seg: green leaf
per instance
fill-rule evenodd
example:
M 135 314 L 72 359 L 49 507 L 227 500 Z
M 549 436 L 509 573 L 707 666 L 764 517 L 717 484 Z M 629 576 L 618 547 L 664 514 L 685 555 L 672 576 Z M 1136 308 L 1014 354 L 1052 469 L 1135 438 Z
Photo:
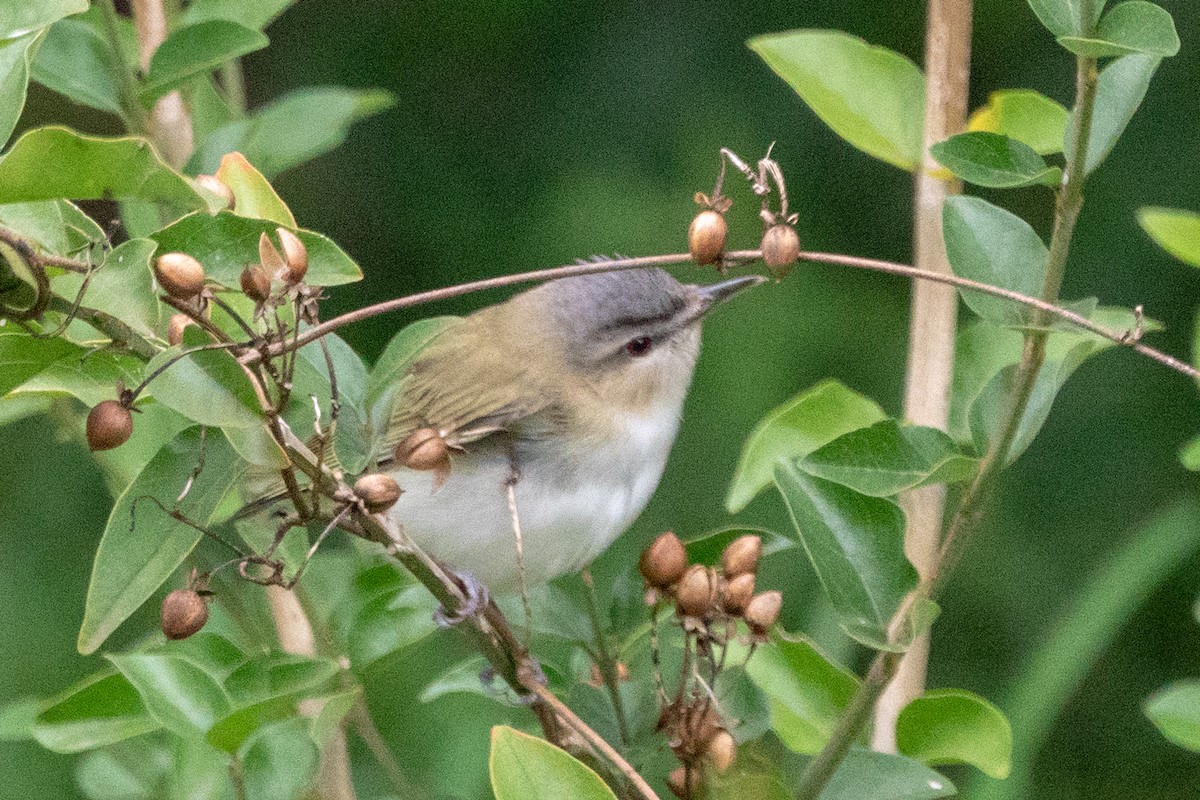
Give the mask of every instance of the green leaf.
M 144 737 L 138 740 L 123 743 L 87 754 L 77 764 L 75 779 L 87 800 L 158 800 L 169 795 L 167 786 L 172 774 L 178 767 L 167 748 L 161 741 Z M 192 795 L 186 795 L 191 800 L 202 800 Z
M 768 698 L 772 728 L 783 743 L 793 751 L 806 755 L 816 754 L 826 743 L 838 718 L 856 691 L 859 681 L 853 674 L 830 661 L 808 640 L 777 637 L 768 644 L 759 647 L 746 663 L 746 671 Z
M 258 30 L 263 29 L 297 0 L 196 0 L 187 6 L 182 18 L 183 25 L 191 25 L 214 19 L 225 19 L 240 23 L 246 27 Z
M 267 698 L 288 697 L 321 687 L 340 671 L 338 663 L 332 659 L 320 659 L 280 652 L 273 652 L 252 659 L 239 666 L 224 680 L 225 689 L 233 700 L 240 704 L 254 703 Z
M 24 35 L 32 31 L 48 26 L 64 17 L 84 12 L 88 7 L 87 0 L 38 0 L 34 3 L 27 0 L 0 0 L 0 40 Z
M 0 395 L 6 394 L 61 359 L 70 357 L 79 358 L 85 353 L 83 349 L 61 338 L 45 339 L 36 339 L 27 334 L 11 330 L 2 330 L 0 334 Z
M 967 182 L 990 188 L 1011 188 L 1035 185 L 1055 186 L 1061 179 L 1062 172 L 1059 168 L 1048 166 L 1042 157 L 1030 147 L 1022 142 L 1004 135 L 984 132 L 970 132 L 954 136 L 931 147 L 931 155 L 942 165 Z
M 203 630 L 184 640 L 167 642 L 164 650 L 167 654 L 183 658 L 191 662 L 222 682 L 235 669 L 247 660 L 246 654 L 236 645 L 223 635 Z
M 109 252 L 102 264 L 92 273 L 84 299 L 85 306 L 110 314 L 141 335 L 151 340 L 159 337 L 161 305 L 154 291 L 154 281 L 150 263 L 157 244 L 149 239 L 131 239 Z M 77 273 L 67 273 L 52 280 L 51 286 L 55 293 L 73 302 L 84 280 L 84 276 Z
M 269 39 L 260 32 L 228 20 L 211 20 L 175 29 L 155 51 L 140 94 L 142 101 L 148 104 L 155 99 L 182 85 L 195 76 L 212 71 L 225 62 L 266 47 Z
M 712 531 L 691 539 L 684 543 L 689 563 L 696 563 L 712 566 L 718 565 L 724 550 L 732 541 L 745 535 L 758 535 L 762 543 L 762 557 L 766 558 L 774 554 L 794 547 L 794 542 L 786 537 L 774 531 L 762 528 L 743 526 L 733 526 Z
M 889 642 L 889 623 L 910 591 L 917 586 L 917 573 L 905 556 L 903 547 L 904 515 L 898 506 L 885 499 L 868 497 L 829 481 L 807 475 L 793 463 L 781 462 L 775 468 L 775 482 L 785 501 L 801 542 L 827 595 L 839 618 L 839 626 L 854 639 L 875 649 L 896 649 L 898 644 Z
M 383 433 L 391 417 L 393 404 L 401 379 L 418 356 L 438 335 L 462 318 L 452 316 L 441 316 L 419 320 L 404 327 L 391 339 L 369 374 L 365 395 L 365 401 L 373 426 L 378 433 Z
M 395 96 L 383 90 L 356 90 L 340 87 L 313 87 L 290 92 L 246 117 L 231 121 L 203 137 L 188 166 L 195 172 L 213 172 L 226 153 L 241 152 L 267 176 L 271 177 L 334 149 L 344 142 L 353 124 L 387 110 L 395 104 Z M 295 125 L 295 119 L 305 119 L 305 125 Z
M 239 216 L 270 221 L 295 230 L 297 226 L 293 214 L 267 180 L 241 153 L 234 152 L 224 156 L 215 174 L 220 181 L 230 188 L 235 198 L 234 213 Z
M 925 81 L 920 69 L 907 58 L 886 48 L 872 46 L 858 38 L 839 31 L 799 30 L 753 38 L 747 43 L 776 73 L 782 77 L 836 134 L 863 152 L 908 171 L 916 169 L 921 162 Z
M 22 697 L 5 703 L 0 709 L 0 742 L 10 742 L 32 740 L 34 727 L 42 703 L 37 697 Z
M 1200 472 L 1200 435 L 1197 435 L 1184 445 L 1179 454 L 1179 459 L 1182 466 L 1191 471 Z
M 126 678 L 119 674 L 103 673 L 88 678 L 49 701 L 37 716 L 32 734 L 42 746 L 55 752 L 74 753 L 105 746 L 158 729 L 161 725 L 150 716 L 138 692 Z
M 121 66 L 108 43 L 94 26 L 83 20 L 60 21 L 50 28 L 32 66 L 32 76 L 34 80 L 82 105 L 113 114 L 121 114 L 121 103 L 117 80 L 117 71 Z
M 820 800 L 926 800 L 955 796 L 957 789 L 948 779 L 917 761 L 898 755 L 874 752 L 858 747 L 853 747 L 819 796 Z
M 1146 207 L 1139 210 L 1138 219 L 1142 227 L 1155 242 L 1173 256 L 1190 265 L 1200 267 L 1200 214 L 1190 211 L 1156 207 Z
M 746 441 L 725 502 L 727 510 L 731 513 L 739 512 L 764 488 L 772 484 L 775 464 L 783 459 L 801 458 L 843 434 L 881 421 L 887 416 L 875 402 L 835 381 L 829 380 L 818 384 L 773 410 L 758 424 Z
M 1142 103 L 1149 86 L 1150 81 L 1160 62 L 1160 57 L 1141 54 L 1133 54 L 1118 59 L 1109 64 L 1099 75 L 1084 172 L 1090 173 L 1106 158 Z
M 169 784 L 165 792 L 160 792 L 157 797 L 185 798 L 189 800 L 232 800 L 235 794 L 230 778 L 230 759 L 226 754 L 213 748 L 198 737 L 175 740 L 173 767 L 170 771 Z
M 1168 740 L 1179 746 L 1195 752 L 1200 752 L 1200 680 L 1178 682 L 1156 693 L 1149 698 L 1144 709 L 1147 716 Z
M 23 35 L 11 38 L 0 38 L 0 146 L 7 142 L 24 108 L 32 60 L 38 50 L 43 38 L 43 31 L 36 30 Z
M 350 690 L 316 699 L 321 703 L 320 710 L 311 717 L 310 734 L 313 740 L 318 746 L 323 748 L 333 734 L 340 730 L 343 720 L 361 698 L 362 690 L 357 686 Z
M 181 737 L 205 733 L 215 721 L 227 713 L 230 707 L 229 700 L 220 686 L 208 673 L 182 658 L 161 653 L 125 653 L 105 656 L 137 690 L 151 715 L 166 728 Z
M 1039 236 L 1024 220 L 979 198 L 963 196 L 947 198 L 943 211 L 943 229 L 948 259 L 956 275 L 966 278 L 1033 296 L 1039 296 L 1043 288 L 1048 252 Z M 1002 325 L 1023 325 L 1030 316 L 1024 307 L 1007 300 L 967 290 L 960 290 L 964 302 L 979 316 Z
M 286 697 L 274 697 L 237 709 L 215 721 L 207 733 L 205 739 L 208 744 L 215 748 L 231 754 L 236 754 L 253 734 L 266 725 L 297 716 L 296 702 Z
M 982 131 L 1001 134 L 1025 143 L 1041 156 L 1062 152 L 1069 114 L 1067 109 L 1059 103 L 1033 90 L 1015 89 L 992 92 L 987 104 L 972 114 L 967 127 L 968 131 Z
M 95 558 L 84 617 L 78 639 L 78 650 L 85 655 L 94 652 L 110 634 L 168 579 L 200 540 L 200 532 L 170 517 L 149 502 L 138 503 L 136 519 L 132 517 L 133 501 L 148 495 L 171 507 L 197 467 L 201 444 L 199 431 L 190 428 L 163 447 L 118 499 L 110 515 Z M 225 493 L 240 480 L 242 471 L 232 450 L 221 436 L 210 434 L 205 439 L 205 465 L 178 508 L 197 524 L 207 524 Z
M 136 198 L 188 209 L 202 209 L 207 207 L 203 198 L 184 177 L 171 169 L 158 155 L 147 140 L 134 137 L 107 138 L 86 136 L 61 127 L 44 127 L 29 131 L 19 138 L 0 162 L 0 203 L 23 202 L 42 200 Z
M 488 664 L 487 660 L 481 655 L 474 655 L 454 665 L 437 676 L 422 691 L 418 699 L 423 703 L 429 703 L 444 696 L 454 694 L 470 694 L 503 699 L 503 694 L 485 686 L 481 677 Z
M 319 754 L 306 729 L 306 721 L 294 718 L 266 726 L 258 731 L 247 743 L 241 758 L 244 778 L 244 800 L 277 800 L 296 797 L 303 790 L 311 787 L 319 761 Z
M 1057 40 L 1063 47 L 1081 56 L 1096 58 L 1125 55 L 1131 53 L 1141 53 L 1167 57 L 1176 55 L 1180 47 L 1180 41 L 1171 15 L 1161 7 L 1143 0 L 1130 0 L 1116 5 L 1103 16 L 1094 35 L 1089 37 L 1063 36 Z
M 192 352 L 169 366 L 150 384 L 155 400 L 188 418 L 203 425 L 224 428 L 255 428 L 264 426 L 264 419 L 249 379 L 232 354 L 222 349 Z M 151 374 L 182 353 L 189 346 L 186 342 L 163 351 L 152 359 L 146 367 L 147 374 Z
M 497 800 L 560 800 L 565 797 L 574 800 L 616 800 L 616 796 L 596 773 L 571 755 L 549 743 L 509 727 L 499 725 L 492 728 L 489 768 L 492 788 Z
M 1091 28 L 1099 18 L 1106 0 L 1028 0 L 1030 6 L 1044 26 L 1057 36 L 1066 36 L 1078 34 Z M 1081 26 L 1081 2 L 1086 7 L 1088 16 L 1085 25 Z
M 862 494 L 877 497 L 887 497 L 920 485 L 967 480 L 973 475 L 978 463 L 976 459 L 963 456 L 948 435 L 934 428 L 898 424 L 895 420 L 885 420 L 874 425 L 845 434 L 800 460 L 798 465 L 810 474 L 848 487 Z
M 378 597 L 366 604 L 354 619 L 347 643 L 346 654 L 355 670 L 359 672 L 384 657 L 419 641 L 432 634 L 437 628 L 431 617 L 437 603 L 422 586 L 410 586 L 396 595 Z
M 226 211 L 213 215 L 203 212 L 187 215 L 168 227 L 153 234 L 151 238 L 158 243 L 160 252 L 177 251 L 185 252 L 196 258 L 204 265 L 208 278 L 228 287 L 238 287 L 241 272 L 246 264 L 258 262 L 258 243 L 260 235 L 265 232 L 275 241 L 277 222 L 259 219 L 252 219 Z M 307 248 L 309 268 L 305 282 L 320 286 L 340 285 L 360 280 L 363 274 L 356 264 L 330 239 L 313 231 L 291 228 Z
M 899 716 L 896 729 L 898 751 L 931 766 L 943 764 L 970 764 L 992 778 L 1005 779 L 1011 770 L 1013 738 L 1011 725 L 1001 710 L 983 698 L 963 690 L 930 690 L 904 707 Z

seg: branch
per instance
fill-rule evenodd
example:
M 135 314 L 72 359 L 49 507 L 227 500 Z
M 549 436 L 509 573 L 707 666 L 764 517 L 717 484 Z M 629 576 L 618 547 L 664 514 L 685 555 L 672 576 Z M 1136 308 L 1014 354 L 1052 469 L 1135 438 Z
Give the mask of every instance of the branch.
M 180 168 L 186 163 L 194 148 L 194 140 L 190 117 L 180 92 L 176 90 L 168 93 L 156 100 L 150 115 L 150 132 L 164 158 L 175 168 Z M 131 10 L 138 40 L 140 65 L 143 73 L 148 73 L 153 54 L 167 37 L 167 20 L 162 0 L 131 0 Z

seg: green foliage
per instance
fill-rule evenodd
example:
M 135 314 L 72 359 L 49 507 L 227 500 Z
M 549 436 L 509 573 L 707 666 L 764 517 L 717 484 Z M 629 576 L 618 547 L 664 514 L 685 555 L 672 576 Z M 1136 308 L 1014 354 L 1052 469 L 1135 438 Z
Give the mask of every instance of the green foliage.
M 1139 222 L 1148 235 L 1161 247 L 1173 256 L 1192 266 L 1200 267 L 1200 214 L 1183 210 L 1155 207 L 1141 208 L 1138 216 Z
M 1044 26 L 1058 37 L 1082 33 L 1090 30 L 1099 18 L 1106 0 L 1028 0 L 1030 6 Z
M 79 652 L 87 654 L 95 651 L 107 637 L 167 580 L 197 544 L 202 534 L 145 502 L 139 504 L 137 517 L 132 517 L 134 502 L 148 495 L 168 503 L 188 483 L 198 463 L 202 438 L 196 429 L 189 429 L 164 446 L 116 501 L 97 551 L 85 612 L 78 639 Z M 208 435 L 204 440 L 204 468 L 195 479 L 187 496 L 176 505 L 189 519 L 207 525 L 225 494 L 238 481 L 241 471 L 233 452 L 220 435 Z
M 688 540 L 685 544 L 688 562 L 713 566 L 719 565 L 723 551 L 732 541 L 745 535 L 754 535 L 759 536 L 762 544 L 762 558 L 766 558 L 777 553 L 794 547 L 793 541 L 776 532 L 767 529 L 736 526 L 716 530 Z
M 140 94 L 141 101 L 148 104 L 159 97 L 181 86 L 194 77 L 210 72 L 225 62 L 266 47 L 268 43 L 267 37 L 261 33 L 234 22 L 214 19 L 193 25 L 188 25 L 174 30 L 155 51 Z
M 917 586 L 917 573 L 905 556 L 903 547 L 904 513 L 890 500 L 866 496 L 838 484 L 808 475 L 794 465 L 784 462 L 775 467 L 775 480 L 794 522 L 797 534 L 838 617 L 840 626 L 849 636 L 870 647 L 887 650 L 906 645 L 889 640 L 890 622 L 908 593 Z
M 769 703 L 772 730 L 787 747 L 800 754 L 815 754 L 824 746 L 838 717 L 858 687 L 858 679 L 847 670 L 834 664 L 806 639 L 777 637 L 768 644 L 760 647 L 747 663 L 747 673 L 765 694 Z
M 196 0 L 187 6 L 182 19 L 183 25 L 193 25 L 210 20 L 219 19 L 231 20 L 251 29 L 262 30 L 296 1 L 294 0 Z
M 231 707 L 229 698 L 218 682 L 206 672 L 185 659 L 163 653 L 128 653 L 124 654 L 110 654 L 106 657 L 136 689 L 151 717 L 174 734 L 184 738 L 205 732 Z
M 33 31 L 20 36 L 0 40 L 0 142 L 6 142 L 17 122 L 24 107 L 32 60 L 43 40 L 44 31 Z
M 899 752 L 930 765 L 963 763 L 973 765 L 989 776 L 998 779 L 1006 779 L 1011 769 L 1012 745 L 1013 737 L 1011 725 L 1000 709 L 977 695 L 963 690 L 930 690 L 903 708 L 897 723 L 896 734 Z
M 885 419 L 886 415 L 875 402 L 834 381 L 825 381 L 802 393 L 765 416 L 746 441 L 725 502 L 727 510 L 731 513 L 739 512 L 764 488 L 772 484 L 775 465 L 782 460 L 801 458 L 843 434 Z
M 157 243 L 146 239 L 130 239 L 107 253 L 102 262 L 88 280 L 86 296 L 89 307 L 109 314 L 127 325 L 138 334 L 150 339 L 158 338 L 161 328 L 162 305 L 155 294 L 153 276 L 150 264 Z M 85 276 L 78 273 L 66 273 L 51 281 L 52 291 L 63 297 L 75 298 L 84 284 Z
M 39 83 L 82 105 L 114 114 L 121 113 L 121 100 L 118 85 L 118 71 L 122 66 L 105 39 L 95 26 L 81 19 L 69 19 L 58 22 L 50 28 L 33 64 L 32 77 Z
M 854 746 L 820 796 L 821 800 L 921 800 L 954 796 L 957 789 L 947 778 L 916 761 L 903 756 L 876 752 Z
M 240 216 L 271 221 L 286 227 L 296 228 L 296 221 L 290 210 L 264 176 L 241 153 L 231 153 L 222 158 L 216 177 L 231 190 L 235 200 L 234 213 Z
M 1182 681 L 1165 688 L 1148 699 L 1145 708 L 1146 715 L 1167 739 L 1183 748 L 1200 753 L 1200 680 Z
M 957 135 L 930 148 L 930 152 L 936 160 L 963 180 L 982 186 L 994 188 L 1012 188 L 1035 185 L 1056 186 L 1061 180 L 1062 173 L 1059 168 L 1049 166 L 1035 150 L 1021 141 L 999 134 L 984 132 L 971 132 Z
M 556 800 L 567 797 L 583 800 L 616 800 L 616 796 L 595 772 L 564 751 L 544 741 L 506 726 L 493 727 L 489 763 L 492 785 L 497 800 Z
M 1092 58 L 1120 56 L 1132 53 L 1143 53 L 1158 56 L 1174 56 L 1181 46 L 1171 15 L 1161 7 L 1143 0 L 1129 0 L 1113 6 L 1101 19 L 1093 36 L 1060 36 L 1057 41 L 1069 50 L 1079 55 Z
M 29 131 L 19 138 L 0 161 L 0 203 L 28 202 L 38 200 L 136 198 L 187 210 L 207 208 L 205 201 L 188 180 L 172 170 L 145 140 L 133 137 L 106 138 L 86 136 L 62 127 L 51 126 Z
M 26 334 L 8 330 L 0 332 L 0 392 L 5 393 L 17 387 L 52 364 L 69 356 L 80 357 L 84 352 L 81 348 L 61 339 L 38 339 Z
M 978 198 L 960 196 L 948 198 L 943 211 L 943 229 L 948 260 L 955 273 L 962 277 L 1032 296 L 1040 296 L 1044 282 L 1048 253 L 1045 245 L 1029 224 L 1015 215 Z M 1021 325 L 1029 322 L 1029 310 L 1004 299 L 960 289 L 964 302 L 977 314 L 987 320 L 1004 325 Z
M 1158 56 L 1132 54 L 1115 60 L 1102 70 L 1098 79 L 1094 112 L 1085 165 L 1085 170 L 1090 173 L 1104 161 L 1135 114 L 1145 96 L 1152 78 L 1161 60 Z
M 37 715 L 31 734 L 43 747 L 60 753 L 74 753 L 102 747 L 156 730 L 161 724 L 150 715 L 138 692 L 127 678 L 119 674 L 101 673 L 90 677 L 47 702 Z
M 1049 155 L 1061 152 L 1065 138 L 1069 114 L 1068 110 L 1059 103 L 1035 91 L 1026 89 L 992 91 L 987 104 L 972 114 L 967 128 L 971 131 L 980 131 L 1000 134 L 1024 143 L 1040 155 Z
M 241 762 L 244 773 L 244 795 L 247 800 L 274 800 L 281 797 L 294 797 L 310 786 L 319 764 L 319 755 L 316 745 L 307 737 L 304 722 L 298 719 L 289 719 L 263 727 L 247 742 L 241 754 Z
M 916 170 L 921 160 L 925 81 L 920 69 L 904 56 L 884 48 L 870 46 L 863 40 L 838 31 L 801 30 L 753 38 L 747 43 L 776 73 L 782 77 L 835 133 L 861 151 L 907 171 Z

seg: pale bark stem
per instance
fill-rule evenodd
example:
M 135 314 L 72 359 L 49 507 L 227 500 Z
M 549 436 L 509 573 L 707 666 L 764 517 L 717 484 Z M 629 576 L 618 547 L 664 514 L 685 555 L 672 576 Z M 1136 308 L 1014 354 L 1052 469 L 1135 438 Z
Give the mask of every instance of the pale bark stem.
M 174 167 L 181 168 L 190 157 L 195 147 L 190 117 L 180 91 L 173 91 L 156 100 L 150 115 L 150 134 L 165 160 Z M 148 73 L 153 54 L 167 37 L 168 28 L 164 6 L 162 0 L 132 0 L 131 8 L 139 46 L 139 62 L 143 74 Z

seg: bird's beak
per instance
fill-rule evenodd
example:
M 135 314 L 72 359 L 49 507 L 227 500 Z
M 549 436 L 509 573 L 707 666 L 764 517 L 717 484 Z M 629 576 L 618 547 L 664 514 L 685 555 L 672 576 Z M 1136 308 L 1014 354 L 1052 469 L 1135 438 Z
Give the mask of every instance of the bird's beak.
M 696 287 L 699 296 L 706 310 L 723 302 L 744 289 L 764 283 L 768 279 L 758 275 L 747 275 L 704 286 Z

